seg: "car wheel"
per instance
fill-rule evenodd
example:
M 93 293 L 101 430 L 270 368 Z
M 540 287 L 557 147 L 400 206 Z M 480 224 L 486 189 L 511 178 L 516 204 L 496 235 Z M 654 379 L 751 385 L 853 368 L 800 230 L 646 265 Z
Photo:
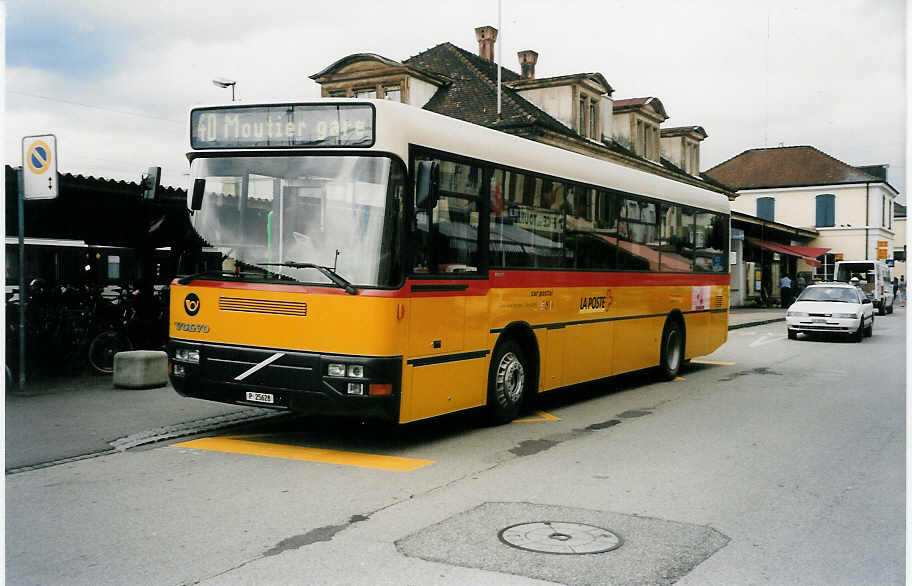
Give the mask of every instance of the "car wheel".
M 852 341 L 857 342 L 861 342 L 864 336 L 863 329 L 864 331 L 863 324 L 860 324 L 856 332 L 851 335 Z M 862 320 L 863 322 L 863 317 Z
M 789 329 L 787 332 L 788 339 L 793 340 L 797 339 L 797 332 Z
M 874 321 L 873 314 L 870 322 L 868 326 L 864 328 L 864 336 L 867 337 L 872 337 L 873 333 L 873 327 Z
M 894 303 L 890 302 L 892 303 L 888 306 L 887 311 L 888 314 L 893 314 L 894 312 Z
M 887 312 L 886 309 L 885 302 L 881 302 L 878 306 L 878 315 L 884 316 Z
M 531 372 L 521 347 L 513 340 L 507 340 L 496 345 L 492 358 L 489 375 L 488 396 L 488 408 L 491 420 L 497 424 L 506 423 L 516 418 L 520 411 L 529 385 Z
M 662 378 L 669 381 L 673 380 L 678 376 L 683 361 L 684 353 L 684 343 L 683 334 L 680 325 L 675 321 L 669 319 L 665 325 L 662 335 L 660 350 L 660 360 L 659 371 Z

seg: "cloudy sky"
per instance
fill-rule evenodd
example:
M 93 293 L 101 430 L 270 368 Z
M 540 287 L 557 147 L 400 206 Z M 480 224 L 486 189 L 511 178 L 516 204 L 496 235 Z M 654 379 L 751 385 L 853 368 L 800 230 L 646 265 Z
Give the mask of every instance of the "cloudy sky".
M 319 96 L 319 87 L 308 77 L 345 55 L 369 51 L 399 61 L 446 41 L 477 52 L 474 27 L 498 24 L 497 0 L 427 1 L 261 1 L 13 0 L 6 5 L 6 77 L 4 153 L 7 163 L 20 164 L 21 136 L 48 132 L 58 135 L 60 171 L 136 181 L 147 166 L 161 165 L 166 184 L 183 186 L 186 169 L 186 119 L 191 105 L 229 101 L 231 92 L 210 83 L 215 76 L 237 80 L 237 96 L 243 101 L 300 100 Z M 747 149 L 783 145 L 812 145 L 852 165 L 889 163 L 889 179 L 905 199 L 906 150 L 905 7 L 903 0 L 651 0 L 563 0 L 502 0 L 501 39 L 504 66 L 518 72 L 517 51 L 532 49 L 539 53 L 536 77 L 600 71 L 615 89 L 614 98 L 657 96 L 670 116 L 666 126 L 702 125 L 710 136 L 702 145 L 701 168 L 707 169 Z

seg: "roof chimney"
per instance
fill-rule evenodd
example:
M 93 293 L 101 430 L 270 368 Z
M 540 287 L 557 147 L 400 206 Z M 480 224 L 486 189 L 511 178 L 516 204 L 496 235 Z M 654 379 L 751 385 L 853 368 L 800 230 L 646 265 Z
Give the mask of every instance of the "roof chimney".
M 521 69 L 521 75 L 523 79 L 535 79 L 535 66 L 537 62 L 538 53 L 532 50 L 526 50 L 518 53 L 518 56 Z
M 489 26 L 483 26 L 475 29 L 476 37 L 479 44 L 479 57 L 489 61 L 494 61 L 494 44 L 495 44 L 498 32 L 496 28 Z

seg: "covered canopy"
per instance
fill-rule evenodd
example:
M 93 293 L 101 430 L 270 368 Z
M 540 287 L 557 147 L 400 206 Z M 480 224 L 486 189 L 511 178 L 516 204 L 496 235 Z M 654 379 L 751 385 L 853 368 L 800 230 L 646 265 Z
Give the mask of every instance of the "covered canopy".
M 800 258 L 810 265 L 816 267 L 822 266 L 816 258 L 824 254 L 830 250 L 829 248 L 824 248 L 781 244 L 748 237 L 747 240 L 755 245 L 772 251 Z

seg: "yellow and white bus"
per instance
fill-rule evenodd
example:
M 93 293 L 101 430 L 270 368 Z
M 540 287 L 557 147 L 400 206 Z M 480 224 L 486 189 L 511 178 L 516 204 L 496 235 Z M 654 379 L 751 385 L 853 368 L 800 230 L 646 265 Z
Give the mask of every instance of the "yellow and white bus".
M 665 378 L 674 378 L 686 359 L 712 352 L 726 341 L 729 291 L 728 256 L 729 203 L 722 194 L 389 101 L 328 99 L 299 103 L 198 107 L 190 114 L 191 221 L 200 239 L 224 255 L 223 269 L 176 278 L 171 289 L 169 367 L 172 384 L 181 395 L 224 402 L 324 414 L 354 414 L 406 423 L 470 408 L 487 407 L 496 422 L 510 421 L 534 394 L 655 366 Z

